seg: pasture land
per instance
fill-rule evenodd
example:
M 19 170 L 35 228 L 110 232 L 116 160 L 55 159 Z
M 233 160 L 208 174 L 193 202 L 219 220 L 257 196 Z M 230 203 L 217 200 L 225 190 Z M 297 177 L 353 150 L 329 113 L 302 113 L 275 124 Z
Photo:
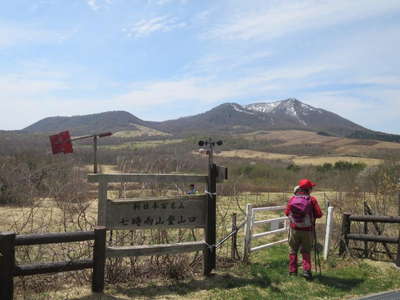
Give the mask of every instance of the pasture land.
M 250 265 L 230 259 L 230 240 L 224 246 L 217 250 L 218 261 L 215 275 L 205 279 L 201 274 L 201 264 L 196 264 L 189 270 L 179 275 L 179 270 L 189 261 L 193 259 L 193 254 L 185 255 L 183 260 L 177 260 L 169 266 L 178 273 L 158 274 L 158 270 L 164 270 L 161 265 L 150 273 L 140 272 L 128 275 L 122 281 L 106 282 L 105 295 L 92 295 L 90 291 L 90 272 L 77 272 L 16 279 L 17 294 L 22 297 L 32 299 L 73 299 L 77 300 L 104 299 L 184 299 L 192 298 L 207 299 L 349 299 L 355 296 L 397 288 L 400 284 L 400 274 L 391 263 L 377 263 L 367 260 L 337 258 L 334 254 L 322 267 L 324 273 L 313 282 L 306 282 L 300 277 L 287 277 L 287 246 L 283 245 L 252 253 Z M 97 209 L 96 198 L 83 203 L 85 212 L 72 210 L 80 204 L 73 204 L 63 207 L 52 199 L 37 199 L 34 207 L 19 207 L 3 206 L 0 210 L 0 231 L 12 230 L 19 233 L 87 230 L 95 226 Z M 245 218 L 245 205 L 250 202 L 257 206 L 274 205 L 284 205 L 291 193 L 243 193 L 218 197 L 217 228 L 217 241 L 231 231 L 231 213 L 237 213 L 239 225 Z M 91 251 L 83 245 L 77 245 L 73 248 L 57 248 L 57 244 L 29 249 L 25 247 L 17 252 L 18 262 L 51 261 L 62 256 L 66 259 L 77 258 Z M 115 261 L 109 259 L 109 263 L 118 269 L 110 268 L 109 272 L 119 272 L 125 275 L 126 267 L 133 263 L 136 268 L 143 268 L 158 261 L 157 257 L 141 258 L 133 262 L 128 258 L 115 265 Z M 324 191 L 313 193 L 319 200 L 321 207 L 325 212 L 327 200 L 336 205 L 343 202 L 339 193 Z M 194 235 L 201 239 L 202 234 L 199 229 L 194 232 L 187 231 L 170 230 L 167 238 L 171 242 L 182 237 L 189 239 Z M 136 231 L 131 234 L 139 238 L 131 242 L 138 243 L 152 243 L 155 230 Z M 360 207 L 346 197 L 347 202 L 337 209 L 334 222 L 339 228 L 341 209 L 352 207 L 354 212 Z M 108 198 L 117 198 L 125 193 L 117 191 L 122 185 L 113 185 Z M 283 232 L 280 236 L 266 237 L 255 241 L 253 245 L 284 238 Z M 126 197 L 136 194 L 156 192 L 150 189 L 146 190 L 140 189 L 127 192 Z M 243 247 L 243 229 L 238 234 L 238 248 L 241 255 Z M 257 218 L 274 217 L 280 212 L 258 214 Z M 117 237 L 124 235 L 119 231 L 114 231 L 114 238 L 107 238 L 117 244 Z M 323 225 L 326 219 L 322 218 L 319 222 L 320 226 L 320 237 L 323 237 Z M 170 189 L 169 193 L 174 194 L 181 193 L 180 189 Z M 333 241 L 333 252 L 336 252 L 337 241 Z M 172 256 L 163 262 L 167 265 Z M 32 287 L 32 283 L 37 283 L 37 287 Z
M 184 140 L 180 139 L 169 139 L 165 140 L 140 141 L 123 143 L 118 145 L 108 145 L 100 146 L 101 149 L 103 147 L 110 150 L 135 149 L 138 149 L 154 147 L 158 147 L 166 145 L 175 144 L 181 143 Z
M 326 149 L 331 153 L 334 153 L 341 156 L 358 155 L 366 156 L 380 150 L 400 150 L 400 143 L 388 142 L 373 140 L 356 139 L 321 135 L 315 132 L 298 130 L 278 130 L 274 131 L 260 131 L 243 134 L 240 136 L 250 141 L 256 141 L 258 140 L 273 143 L 271 147 L 290 147 L 301 146 L 305 144 L 320 145 Z
M 371 158 L 358 157 L 340 156 L 316 156 L 312 157 L 306 156 L 300 156 L 293 159 L 293 162 L 297 165 L 303 166 L 304 165 L 313 165 L 315 166 L 322 165 L 325 163 L 335 164 L 337 162 L 342 161 L 351 163 L 355 164 L 356 163 L 360 163 L 364 164 L 368 166 L 373 166 L 381 164 L 383 160 Z
M 223 151 L 215 155 L 217 156 L 231 158 L 259 159 L 266 160 L 282 160 L 289 161 L 296 164 L 300 166 L 309 165 L 313 165 L 315 166 L 322 165 L 325 163 L 329 163 L 333 164 L 339 161 L 343 161 L 353 163 L 362 163 L 368 166 L 372 166 L 381 164 L 384 161 L 380 159 L 362 157 L 342 156 L 305 156 L 284 154 L 272 153 L 259 151 L 249 150 L 233 150 L 229 151 Z
M 119 131 L 114 133 L 113 136 L 117 137 L 126 138 L 132 138 L 146 136 L 170 136 L 170 134 L 154 129 L 139 125 L 135 124 L 136 129 L 138 130 L 131 130 Z
M 397 270 L 389 263 L 377 263 L 370 260 L 344 260 L 332 258 L 322 264 L 322 275 L 316 275 L 314 281 L 310 282 L 305 281 L 301 276 L 291 278 L 287 274 L 287 246 L 283 245 L 254 253 L 250 264 L 238 263 L 234 265 L 219 267 L 212 277 L 207 278 L 196 276 L 180 280 L 149 280 L 145 283 L 134 285 L 130 283 L 107 284 L 105 293 L 101 295 L 93 295 L 88 286 L 76 287 L 65 285 L 65 288 L 45 293 L 30 295 L 29 299 L 48 299 L 99 300 L 158 299 L 263 299 L 293 300 L 310 299 L 352 299 L 364 295 L 389 290 L 398 289 L 400 282 L 400 277 Z

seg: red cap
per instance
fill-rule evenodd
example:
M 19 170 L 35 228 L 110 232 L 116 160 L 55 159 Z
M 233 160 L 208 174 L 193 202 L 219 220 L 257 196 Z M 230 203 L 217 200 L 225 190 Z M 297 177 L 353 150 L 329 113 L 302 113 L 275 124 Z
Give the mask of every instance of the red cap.
M 307 179 L 301 179 L 298 184 L 299 187 L 305 189 L 309 189 L 316 185 L 316 184 L 311 181 Z

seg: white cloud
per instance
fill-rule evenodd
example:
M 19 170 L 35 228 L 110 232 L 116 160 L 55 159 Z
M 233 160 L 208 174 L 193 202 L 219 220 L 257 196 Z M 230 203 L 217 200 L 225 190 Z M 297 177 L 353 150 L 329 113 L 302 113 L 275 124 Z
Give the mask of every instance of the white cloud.
M 248 67 L 256 63 L 262 64 L 265 59 L 271 58 L 272 54 L 270 51 L 259 51 L 251 53 L 245 53 L 240 50 L 240 53 L 230 54 L 225 53 L 223 54 L 219 54 L 207 55 L 187 65 L 184 69 L 190 74 L 212 74 L 216 75 L 219 73 L 225 73 L 230 71 Z
M 129 37 L 140 38 L 148 36 L 153 33 L 158 31 L 161 32 L 167 32 L 178 28 L 182 28 L 186 26 L 186 23 L 177 21 L 174 17 L 164 16 L 156 17 L 149 19 L 144 19 L 137 22 L 131 27 L 122 29 L 126 32 Z
M 2 105 L 2 117 L 0 123 L 0 129 L 17 129 L 28 125 L 38 120 L 38 117 L 44 117 L 51 111 L 51 115 L 62 115 L 63 111 L 57 110 L 48 110 L 52 107 L 49 99 L 53 98 L 53 102 L 57 107 L 58 100 L 54 98 L 54 94 L 60 92 L 64 91 L 70 88 L 69 84 L 63 74 L 56 72 L 48 72 L 41 70 L 23 73 L 3 74 L 0 78 L 0 91 L 1 89 L 0 102 Z M 14 117 L 18 114 L 18 118 Z
M 89 6 L 92 10 L 98 10 L 99 8 L 98 3 L 97 5 L 97 0 L 87 0 L 87 2 Z
M 241 98 L 256 96 L 264 96 L 270 92 L 284 89 L 288 82 L 295 81 L 303 82 L 308 77 L 330 69 L 333 66 L 325 65 L 301 67 L 295 69 L 283 69 L 267 71 L 263 70 L 250 76 L 245 76 L 233 79 L 226 79 L 211 77 L 185 77 L 180 79 L 151 82 L 137 82 L 132 84 L 128 92 L 115 97 L 111 100 L 117 107 L 128 107 L 132 106 L 144 108 L 148 108 L 163 105 L 172 104 L 183 101 L 188 102 L 210 104 L 217 103 L 223 101 L 234 101 Z
M 0 78 L 0 89 L 2 93 L 1 97 L 9 101 L 13 98 L 23 96 L 34 97 L 38 95 L 43 95 L 49 92 L 66 89 L 68 86 L 66 83 L 61 81 L 48 79 L 48 80 L 37 79 L 19 78 L 17 74 Z
M 207 37 L 222 39 L 237 39 L 241 40 L 258 39 L 266 40 L 282 36 L 286 34 L 296 32 L 307 29 L 319 29 L 324 27 L 362 19 L 374 16 L 379 16 L 396 11 L 400 11 L 400 3 L 396 0 L 354 0 L 350 1 L 346 0 L 325 1 L 317 0 L 304 0 L 298 1 L 280 0 L 278 1 L 268 2 L 268 7 L 262 10 L 259 9 L 237 15 L 227 22 L 221 24 L 206 34 Z
M 162 5 L 166 5 L 172 3 L 186 4 L 189 1 L 187 0 L 148 0 L 149 5 L 150 4 L 154 4 L 162 6 Z
M 96 11 L 103 7 L 103 6 L 111 4 L 113 0 L 85 0 L 90 8 L 95 11 Z
M 360 80 L 359 83 L 364 84 L 374 84 L 384 86 L 395 86 L 400 87 L 400 76 L 379 76 L 374 77 L 366 78 Z

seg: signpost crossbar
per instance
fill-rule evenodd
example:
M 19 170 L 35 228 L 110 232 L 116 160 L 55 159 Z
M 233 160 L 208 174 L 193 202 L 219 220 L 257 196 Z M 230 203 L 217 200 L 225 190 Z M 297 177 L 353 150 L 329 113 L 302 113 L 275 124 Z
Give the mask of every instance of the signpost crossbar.
M 103 182 L 111 183 L 130 182 L 135 182 L 144 183 L 148 182 L 169 183 L 207 183 L 208 177 L 205 175 L 177 174 L 147 174 L 133 173 L 125 174 L 88 174 L 88 182 L 92 183 Z

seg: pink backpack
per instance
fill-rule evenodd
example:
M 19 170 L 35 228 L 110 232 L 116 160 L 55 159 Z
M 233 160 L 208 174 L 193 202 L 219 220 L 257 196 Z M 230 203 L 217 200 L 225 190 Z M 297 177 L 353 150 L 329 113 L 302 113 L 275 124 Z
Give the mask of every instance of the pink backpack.
M 311 227 L 313 219 L 313 207 L 310 195 L 296 195 L 291 198 L 290 203 L 290 208 L 289 219 L 299 228 Z

